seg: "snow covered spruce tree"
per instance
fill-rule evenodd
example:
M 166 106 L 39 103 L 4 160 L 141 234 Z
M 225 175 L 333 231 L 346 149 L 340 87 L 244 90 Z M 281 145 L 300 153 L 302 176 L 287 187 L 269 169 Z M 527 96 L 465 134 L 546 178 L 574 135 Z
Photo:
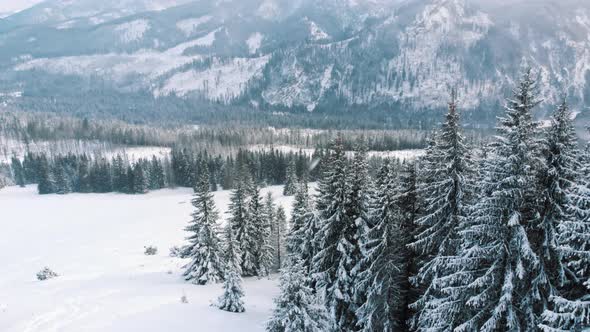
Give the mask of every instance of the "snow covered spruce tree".
M 308 275 L 298 257 L 289 255 L 289 261 L 285 268 L 281 270 L 280 284 L 281 294 L 274 300 L 275 306 L 272 316 L 267 324 L 266 331 L 271 332 L 323 332 L 328 330 L 328 319 L 324 307 L 318 304 L 312 291 Z
M 553 115 L 544 143 L 543 150 L 545 165 L 539 173 L 539 180 L 542 193 L 539 225 L 532 232 L 531 240 L 540 259 L 540 269 L 543 277 L 547 276 L 546 280 L 541 281 L 540 289 L 541 301 L 540 305 L 544 308 L 548 307 L 549 296 L 557 295 L 558 289 L 565 281 L 565 272 L 558 248 L 557 229 L 559 225 L 570 219 L 570 190 L 577 176 L 576 137 L 570 118 L 571 115 L 565 100 Z
M 275 264 L 277 270 L 283 268 L 286 258 L 286 246 L 287 224 L 287 219 L 285 211 L 282 206 L 278 206 L 275 213 L 274 223 L 273 230 L 272 239 L 274 248 L 274 252 Z
M 291 216 L 291 225 L 286 240 L 286 250 L 288 255 L 297 256 L 301 258 L 301 244 L 303 239 L 304 225 L 305 222 L 304 217 L 309 209 L 309 202 L 308 185 L 302 181 L 298 186 L 295 194 Z
M 459 257 L 448 259 L 448 268 L 456 271 L 441 277 L 436 277 L 433 282 L 443 295 L 438 301 L 439 310 L 431 310 L 428 317 L 420 318 L 427 321 L 443 320 L 451 316 L 453 326 L 444 326 L 440 329 L 454 329 L 458 331 L 533 331 L 537 329 L 535 303 L 539 298 L 538 285 L 540 276 L 539 269 L 539 258 L 529 242 L 527 229 L 536 223 L 538 218 L 536 199 L 538 191 L 535 187 L 536 174 L 535 170 L 539 157 L 536 135 L 538 127 L 532 118 L 532 110 L 539 102 L 535 93 L 536 84 L 528 69 L 514 91 L 514 98 L 507 103 L 505 117 L 499 119 L 498 135 L 485 168 L 484 188 L 485 196 L 479 198 L 460 233 L 464 242 Z
M 318 247 L 317 242 L 316 235 L 319 229 L 317 216 L 314 212 L 311 199 L 309 195 L 309 190 L 307 180 L 302 179 L 298 186 L 293 207 L 291 221 L 291 228 L 287 240 L 287 251 L 288 255 L 296 256 L 300 261 L 306 273 L 311 273 L 312 269 L 312 261 Z M 312 287 L 314 284 L 313 279 L 309 279 Z
M 284 186 L 283 193 L 286 196 L 291 196 L 295 194 L 296 193 L 297 185 L 298 180 L 297 182 L 296 168 L 295 159 L 294 157 L 290 159 L 288 166 L 286 170 L 286 181 Z
M 49 194 L 55 192 L 55 184 L 52 172 L 51 171 L 48 159 L 43 152 L 37 159 L 37 172 L 36 176 L 38 180 L 38 190 L 39 194 Z
M 165 178 L 164 169 L 161 161 L 153 155 L 149 165 L 150 170 L 149 175 L 149 190 L 161 189 L 165 187 Z M 205 162 L 201 168 L 206 168 L 208 173 L 208 168 Z
M 69 194 L 72 190 L 70 180 L 66 171 L 65 165 L 60 161 L 56 161 L 52 171 L 54 180 L 54 189 L 55 193 L 63 195 L 64 194 Z
M 133 166 L 133 183 L 132 187 L 134 192 L 132 193 L 143 194 L 148 192 L 148 175 L 146 170 L 141 159 Z
M 367 147 L 365 137 L 360 137 L 356 143 L 353 160 L 349 167 L 349 182 L 347 191 L 348 199 L 347 213 L 350 219 L 354 221 L 356 228 L 356 233 L 357 243 L 353 249 L 355 255 L 359 258 L 362 256 L 360 245 L 357 240 L 367 233 L 371 222 L 371 216 L 374 191 L 372 180 L 369 176 L 367 158 Z
M 390 172 L 393 168 L 393 161 L 388 158 L 383 160 L 375 176 L 374 182 L 375 190 L 376 192 L 380 192 L 381 188 L 388 182 L 388 176 Z
M 457 108 L 455 92 L 453 90 L 445 121 L 437 137 L 435 144 L 431 144 L 427 152 L 421 173 L 424 177 L 420 183 L 418 190 L 423 206 L 422 216 L 415 221 L 420 230 L 410 247 L 420 258 L 420 267 L 413 281 L 416 287 L 425 289 L 418 300 L 411 305 L 415 312 L 412 322 L 415 329 L 424 330 L 435 328 L 449 329 L 458 322 L 453 310 L 444 311 L 449 315 L 441 318 L 435 314 L 441 310 L 437 294 L 441 291 L 432 280 L 443 277 L 454 271 L 448 269 L 448 257 L 457 255 L 460 244 L 459 230 L 467 215 L 468 199 L 470 195 L 470 178 L 473 174 L 473 165 L 469 149 L 466 145 L 462 133 L 459 114 Z
M 545 201 L 542 227 L 546 235 L 543 243 L 542 262 L 549 277 L 547 290 L 551 301 L 543 315 L 544 322 L 539 326 L 546 331 L 581 331 L 583 327 L 590 326 L 590 193 L 588 187 L 588 179 L 581 179 L 582 174 L 587 172 L 590 159 L 588 155 L 584 156 L 582 163 L 583 167 L 582 172 L 577 172 L 579 165 L 576 158 L 576 138 L 568 107 L 565 100 L 553 117 L 548 133 L 546 151 L 547 167 L 545 179 Z M 557 233 L 557 239 L 551 236 Z
M 256 259 L 256 251 L 258 246 L 256 242 L 256 236 L 257 230 L 248 214 L 249 187 L 245 172 L 241 172 L 240 179 L 237 180 L 236 186 L 231 195 L 229 209 L 231 223 L 241 254 L 241 267 L 243 275 L 248 276 L 252 276 L 256 275 L 257 266 Z
M 11 156 L 11 165 L 14 176 L 15 182 L 15 184 L 19 186 L 20 187 L 25 187 L 26 182 L 25 177 L 25 172 L 21 162 L 20 159 L 15 156 Z
M 388 332 L 401 330 L 404 325 L 402 315 L 404 303 L 402 295 L 405 291 L 402 287 L 405 276 L 405 263 L 403 253 L 405 249 L 403 241 L 399 241 L 401 234 L 402 215 L 398 203 L 398 191 L 397 176 L 389 162 L 387 175 L 382 168 L 381 186 L 376 190 L 376 202 L 372 215 L 375 223 L 363 238 L 363 251 L 364 257 L 361 262 L 356 285 L 356 292 L 361 293 L 365 301 L 357 311 L 358 325 L 362 327 L 362 331 L 381 331 Z
M 259 277 L 269 276 L 272 272 L 274 257 L 272 242 L 270 224 L 268 218 L 263 218 L 264 224 L 261 230 L 261 237 L 260 250 L 258 258 L 258 271 L 257 273 Z
M 276 216 L 275 205 L 272 197 L 272 193 L 268 192 L 264 200 L 262 208 L 264 224 L 262 230 L 263 241 L 260 254 L 260 261 L 259 263 L 262 269 L 269 275 L 273 270 L 275 266 L 275 259 L 276 255 L 275 248 L 275 226 Z
M 244 293 L 242 288 L 241 267 L 241 250 L 235 236 L 231 219 L 230 219 L 226 227 L 225 252 L 225 260 L 226 262 L 223 287 L 224 291 L 222 295 L 219 297 L 217 305 L 221 310 L 238 313 L 245 311 L 244 303 L 242 299 Z
M 195 209 L 192 215 L 192 220 L 186 230 L 192 233 L 188 238 L 189 244 L 186 251 L 189 253 L 190 263 L 186 265 L 184 273 L 185 279 L 195 284 L 204 285 L 210 283 L 217 283 L 223 279 L 222 247 L 218 236 L 218 222 L 219 216 L 214 203 L 213 196 L 210 192 L 210 185 L 209 174 L 207 168 L 203 168 L 196 185 L 194 189 L 195 193 L 191 202 Z
M 418 269 L 417 267 L 418 261 L 414 254 L 408 245 L 414 241 L 414 236 L 416 232 L 416 220 L 421 214 L 421 206 L 418 195 L 418 178 L 417 165 L 415 161 L 404 161 L 398 173 L 398 188 L 397 203 L 399 207 L 401 215 L 400 232 L 397 240 L 401 245 L 401 253 L 404 263 L 402 273 L 404 276 L 401 280 L 401 287 L 406 290 L 402 295 L 400 307 L 403 308 L 399 319 L 401 326 L 401 330 L 408 330 L 406 322 L 410 320 L 413 314 L 410 305 L 416 301 L 418 297 L 418 290 L 409 283 L 416 276 Z
M 348 164 L 342 144 L 342 137 L 337 137 L 334 148 L 325 164 L 324 173 L 320 181 L 317 205 L 321 226 L 317 234 L 318 250 L 313 259 L 314 276 L 317 282 L 317 288 L 324 297 L 326 306 L 330 313 L 335 329 L 345 331 L 354 331 L 358 329 L 357 325 L 356 312 L 358 305 L 355 301 L 354 280 L 351 273 L 360 260 L 360 246 L 356 221 L 356 217 L 349 213 L 351 195 L 347 174 Z
M 267 194 L 264 200 L 264 204 L 263 208 L 265 217 L 271 226 L 271 231 L 274 231 L 273 226 L 274 228 L 276 215 L 275 210 L 276 208 L 273 197 L 271 192 L 267 192 Z
M 249 223 L 253 228 L 253 243 L 254 247 L 253 252 L 255 256 L 255 271 L 256 275 L 261 277 L 270 275 L 272 263 L 272 247 L 270 247 L 270 226 L 264 212 L 264 208 L 257 185 L 253 184 L 250 190 L 250 199 L 248 205 L 248 211 L 247 218 L 249 219 Z
M 358 309 L 365 301 L 366 293 L 357 291 L 358 276 L 358 272 L 361 267 L 361 262 L 363 258 L 362 242 L 363 238 L 369 230 L 373 220 L 371 216 L 375 196 L 372 180 L 369 176 L 368 171 L 366 142 L 364 137 L 360 137 L 357 141 L 355 146 L 354 157 L 348 168 L 347 200 L 346 207 L 346 212 L 348 217 L 354 224 L 350 230 L 355 232 L 351 239 L 348 239 L 345 256 L 348 257 L 346 264 L 341 264 L 337 273 L 340 277 L 348 274 L 347 278 L 339 278 L 339 282 L 343 279 L 347 279 L 349 284 L 343 284 L 341 289 L 348 289 L 351 299 L 351 304 Z

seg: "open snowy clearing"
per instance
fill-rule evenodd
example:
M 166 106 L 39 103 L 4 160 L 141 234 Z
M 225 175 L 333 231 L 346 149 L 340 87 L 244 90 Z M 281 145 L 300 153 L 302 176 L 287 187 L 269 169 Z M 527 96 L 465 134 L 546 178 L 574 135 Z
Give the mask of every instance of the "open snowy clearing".
M 25 142 L 0 136 L 0 163 L 10 163 L 11 158 L 15 156 L 22 161 L 27 151 L 37 154 L 43 152 L 55 155 L 65 155 L 69 153 L 76 154 L 98 154 L 111 159 L 119 154 L 127 158 L 134 163 L 139 159 L 150 159 L 154 156 L 160 159 L 170 156 L 171 148 L 158 146 L 121 146 L 95 140 L 76 140 L 72 139 L 48 141 L 33 141 Z
M 162 190 L 143 195 L 104 194 L 37 195 L 35 185 L 24 188 L 10 187 L 0 190 L 0 261 L 2 266 L 0 276 L 0 331 L 12 332 L 93 331 L 171 331 L 179 330 L 210 331 L 262 331 L 272 309 L 272 299 L 278 292 L 276 275 L 270 280 L 246 279 L 244 283 L 246 312 L 242 314 L 227 313 L 209 305 L 221 294 L 222 285 L 198 286 L 184 282 L 181 275 L 184 260 L 168 257 L 170 246 L 184 244 L 184 228 L 190 219 L 192 189 Z M 285 207 L 289 216 L 293 197 L 283 197 L 281 185 L 262 189 L 263 196 L 270 190 L 277 203 Z M 34 275 L 47 265 L 61 276 L 47 281 L 37 281 Z M 225 211 L 229 202 L 229 191 L 219 191 L 214 194 L 218 210 Z M 156 245 L 160 251 L 154 256 L 145 256 L 143 252 L 146 245 Z M 184 293 L 190 303 L 184 304 L 179 300 Z

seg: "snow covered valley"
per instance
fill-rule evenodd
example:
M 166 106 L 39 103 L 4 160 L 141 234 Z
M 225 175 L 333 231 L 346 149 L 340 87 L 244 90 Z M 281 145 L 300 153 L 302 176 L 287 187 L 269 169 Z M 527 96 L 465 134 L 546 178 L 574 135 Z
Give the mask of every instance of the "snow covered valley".
M 165 189 L 142 195 L 102 194 L 38 195 L 34 185 L 25 188 L 9 187 L 0 190 L 0 263 L 0 331 L 10 332 L 151 331 L 165 331 L 186 330 L 188 326 L 194 331 L 262 331 L 272 309 L 272 298 L 278 293 L 276 275 L 269 279 L 245 278 L 244 283 L 246 312 L 238 314 L 222 311 L 210 306 L 222 292 L 222 285 L 197 286 L 184 281 L 181 274 L 185 260 L 169 257 L 169 247 L 183 245 L 187 233 L 183 230 L 190 219 L 192 189 Z M 282 185 L 262 189 L 262 195 L 271 190 L 277 204 L 284 206 L 289 216 L 293 197 L 282 197 Z M 229 191 L 219 191 L 213 194 L 222 217 L 229 203 Z M 61 276 L 50 280 L 38 281 L 34 275 L 47 265 Z M 153 256 L 144 256 L 144 246 L 157 245 L 159 252 Z M 184 294 L 189 303 L 180 302 Z

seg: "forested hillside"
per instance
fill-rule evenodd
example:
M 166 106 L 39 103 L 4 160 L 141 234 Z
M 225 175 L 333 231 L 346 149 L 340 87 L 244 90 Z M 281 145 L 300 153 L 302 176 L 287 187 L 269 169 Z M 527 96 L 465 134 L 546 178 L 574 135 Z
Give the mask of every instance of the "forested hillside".
M 562 1 L 417 0 L 399 1 L 323 1 L 319 4 L 312 0 L 160 1 L 135 0 L 98 2 L 51 0 L 0 20 L 2 52 L 0 56 L 0 98 L 3 104 L 27 110 L 119 117 L 139 121 L 177 120 L 210 123 L 231 119 L 235 121 L 322 128 L 368 127 L 377 128 L 434 128 L 451 88 L 456 88 L 462 98 L 465 124 L 471 127 L 493 127 L 502 105 L 502 95 L 509 93 L 515 76 L 524 64 L 536 68 L 543 100 L 535 112 L 535 117 L 547 117 L 563 92 L 567 92 L 581 124 L 587 123 L 590 59 L 587 54 L 590 10 L 586 2 L 570 0 Z

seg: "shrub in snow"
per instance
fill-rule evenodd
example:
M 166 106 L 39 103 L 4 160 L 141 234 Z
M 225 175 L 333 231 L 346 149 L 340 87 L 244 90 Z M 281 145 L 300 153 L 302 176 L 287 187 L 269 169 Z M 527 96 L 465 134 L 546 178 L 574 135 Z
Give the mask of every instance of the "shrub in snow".
M 144 254 L 147 255 L 156 255 L 158 250 L 157 247 L 153 246 L 148 246 L 143 248 L 145 248 Z
M 41 281 L 50 279 L 58 276 L 58 274 L 47 267 L 45 267 L 45 268 L 38 272 L 36 276 L 37 276 L 37 279 Z
M 184 293 L 181 297 L 181 303 L 185 304 L 188 303 L 188 300 L 185 294 Z
M 245 311 L 244 303 L 242 299 L 244 295 L 242 288 L 242 280 L 235 266 L 228 266 L 227 272 L 225 276 L 225 281 L 223 286 L 224 290 L 223 294 L 219 297 L 218 302 L 218 308 L 222 310 L 236 313 L 240 313 Z

